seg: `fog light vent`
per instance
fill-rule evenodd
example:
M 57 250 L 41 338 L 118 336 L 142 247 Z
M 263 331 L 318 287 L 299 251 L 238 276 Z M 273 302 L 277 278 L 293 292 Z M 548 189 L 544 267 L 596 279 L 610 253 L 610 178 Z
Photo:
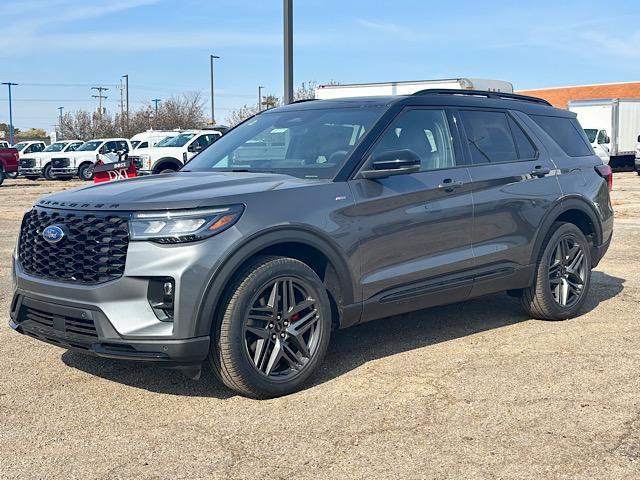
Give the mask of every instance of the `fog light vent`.
M 173 321 L 174 311 L 174 305 L 175 283 L 174 279 L 169 277 L 163 277 L 159 278 L 152 278 L 149 280 L 148 295 L 148 300 L 151 307 L 159 320 L 168 322 Z

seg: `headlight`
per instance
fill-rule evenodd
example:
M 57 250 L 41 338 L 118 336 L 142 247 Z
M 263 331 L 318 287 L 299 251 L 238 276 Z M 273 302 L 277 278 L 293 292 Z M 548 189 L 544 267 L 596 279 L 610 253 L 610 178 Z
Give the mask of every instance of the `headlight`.
M 175 210 L 163 212 L 135 212 L 129 223 L 130 240 L 145 240 L 165 244 L 171 244 L 195 241 L 210 237 L 225 230 L 235 224 L 242 214 L 244 208 L 241 204 L 235 206 L 216 208 L 208 208 L 185 210 Z
M 151 157 L 149 154 L 141 154 L 139 157 L 144 168 L 146 169 L 150 169 Z

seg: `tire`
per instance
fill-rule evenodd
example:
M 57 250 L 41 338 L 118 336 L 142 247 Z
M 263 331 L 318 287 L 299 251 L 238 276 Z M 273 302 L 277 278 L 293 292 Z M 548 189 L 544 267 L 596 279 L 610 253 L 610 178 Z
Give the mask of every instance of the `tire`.
M 163 170 L 158 173 L 161 174 L 167 174 L 176 173 L 176 170 L 168 169 L 163 169 Z
M 55 180 L 56 178 L 53 174 L 51 164 L 49 164 L 45 166 L 43 170 L 43 177 L 47 180 Z
M 262 256 L 252 262 L 236 276 L 223 300 L 221 315 L 212 328 L 212 351 L 209 358 L 212 369 L 225 385 L 244 396 L 261 399 L 281 396 L 300 390 L 324 358 L 329 341 L 331 328 L 331 310 L 328 295 L 322 281 L 310 267 L 300 261 L 286 257 Z M 291 309 L 284 308 L 285 296 L 275 292 L 287 292 L 287 299 L 293 293 L 294 303 Z M 276 306 L 275 312 L 270 308 Z
M 94 165 L 89 163 L 88 163 L 81 165 L 78 171 L 78 175 L 80 179 L 85 181 L 89 181 L 93 180 L 93 173 Z
M 0 187 L 3 183 L 5 178 L 5 173 L 1 168 L 0 170 Z
M 589 291 L 591 275 L 591 260 L 590 247 L 585 236 L 577 226 L 571 223 L 556 222 L 551 227 L 539 256 L 533 285 L 523 290 L 521 301 L 523 308 L 531 317 L 546 320 L 563 320 L 575 317 L 585 302 Z

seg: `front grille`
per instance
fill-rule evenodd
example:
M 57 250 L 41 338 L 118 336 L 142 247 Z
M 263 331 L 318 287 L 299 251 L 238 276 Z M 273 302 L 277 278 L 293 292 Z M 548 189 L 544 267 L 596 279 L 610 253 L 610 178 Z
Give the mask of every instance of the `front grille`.
M 20 236 L 18 252 L 20 264 L 28 274 L 48 279 L 85 284 L 96 284 L 120 278 L 124 273 L 128 244 L 128 214 L 120 214 L 112 212 L 87 212 L 58 210 L 36 207 L 26 214 L 23 220 Z M 45 228 L 53 225 L 60 227 L 65 234 L 58 243 L 50 243 L 44 239 L 42 233 Z
M 52 167 L 55 168 L 64 168 L 69 166 L 70 164 L 70 159 L 68 158 L 53 158 L 52 161 Z
M 129 160 L 133 161 L 134 165 L 135 165 L 136 169 L 142 169 L 143 165 L 142 160 L 139 156 L 128 156 Z
M 20 324 L 28 328 L 30 322 L 37 325 L 32 326 L 44 327 L 56 329 L 68 336 L 74 335 L 94 338 L 98 338 L 98 336 L 93 319 L 71 317 L 67 316 L 57 316 L 48 312 L 43 311 L 33 307 L 27 306 L 22 312 Z
M 34 158 L 24 158 L 20 160 L 20 167 L 25 168 L 34 168 L 36 162 Z

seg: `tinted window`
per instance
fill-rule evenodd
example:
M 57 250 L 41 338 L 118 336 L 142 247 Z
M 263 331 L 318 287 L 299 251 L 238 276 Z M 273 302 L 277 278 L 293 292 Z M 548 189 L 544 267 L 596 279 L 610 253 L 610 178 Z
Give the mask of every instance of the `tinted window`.
M 598 130 L 596 129 L 584 129 L 586 135 L 590 143 L 594 143 L 595 141 Z
M 470 149 L 473 163 L 476 164 L 512 161 L 518 159 L 516 147 L 511 131 L 507 115 L 502 112 L 478 111 L 461 111 L 460 114 Z
M 362 137 L 371 127 L 383 112 L 382 107 L 362 107 L 318 108 L 282 110 L 276 109 L 256 116 L 221 137 L 212 134 L 216 141 L 189 163 L 187 171 L 234 170 L 253 172 L 266 171 L 287 174 L 304 178 L 334 178 Z
M 445 111 L 428 109 L 412 109 L 403 113 L 398 117 L 373 149 L 372 158 L 386 151 L 407 149 L 411 150 L 421 158 L 421 171 L 431 170 L 452 167 L 456 165 L 452 140 Z
M 83 144 L 81 143 L 72 143 L 72 144 L 68 146 L 67 151 L 74 151 Z
M 536 150 L 535 148 L 520 126 L 509 116 L 509 123 L 516 145 L 518 152 L 518 158 L 523 160 L 532 159 L 536 157 Z
M 132 144 L 134 148 L 147 148 L 148 146 L 148 142 L 144 141 L 146 142 L 136 142 L 135 141 L 136 145 L 133 145 L 134 142 L 132 142 Z
M 572 119 L 568 118 L 536 115 L 529 116 L 555 141 L 566 154 L 573 157 L 591 155 L 593 154 L 592 150 L 586 142 L 586 137 L 583 131 L 579 130 Z
M 598 134 L 597 141 L 599 144 L 605 144 L 609 143 L 609 141 L 607 133 L 605 130 L 601 130 Z
M 129 148 L 127 142 L 123 140 L 116 142 L 116 147 L 117 151 L 127 151 L 128 153 Z

